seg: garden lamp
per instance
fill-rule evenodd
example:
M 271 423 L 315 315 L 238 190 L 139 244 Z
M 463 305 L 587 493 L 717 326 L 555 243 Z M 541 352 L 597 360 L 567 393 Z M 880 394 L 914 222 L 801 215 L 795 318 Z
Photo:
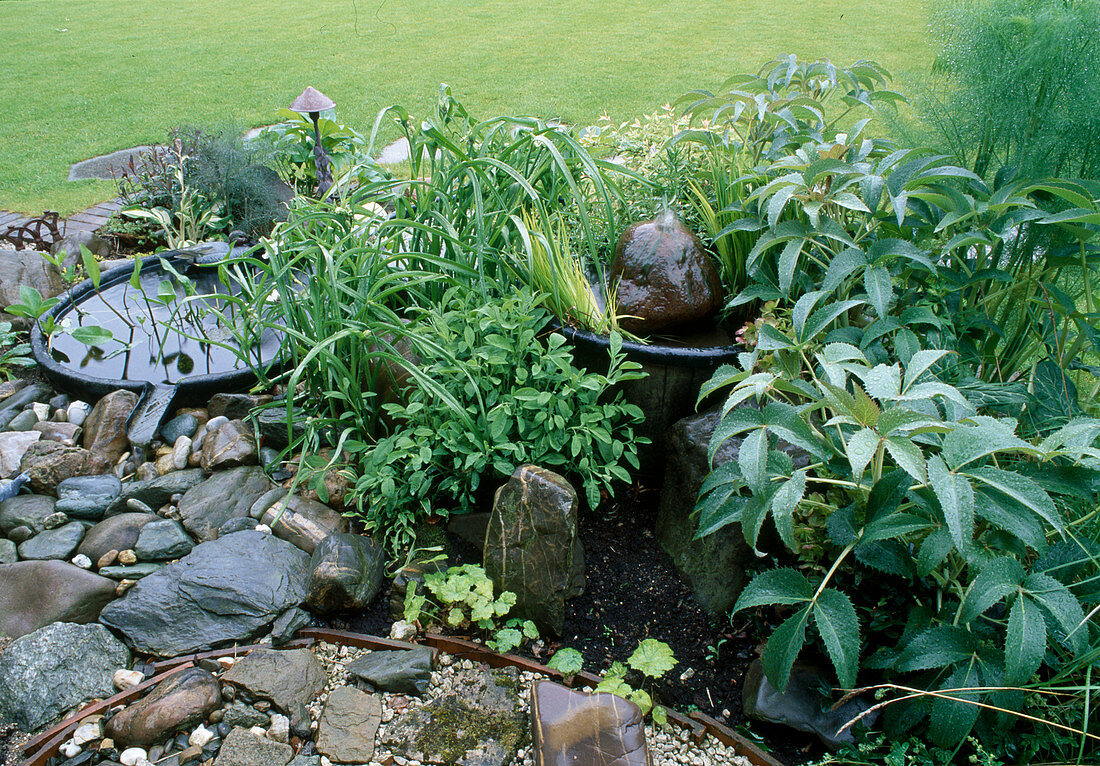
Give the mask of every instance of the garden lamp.
M 319 132 L 319 120 L 320 112 L 335 108 L 335 104 L 331 99 L 312 87 L 307 87 L 291 104 L 290 109 L 299 113 L 308 114 L 313 123 L 315 133 L 314 158 L 318 182 L 316 193 L 317 199 L 323 199 L 326 195 L 333 182 L 329 158 L 324 150 Z

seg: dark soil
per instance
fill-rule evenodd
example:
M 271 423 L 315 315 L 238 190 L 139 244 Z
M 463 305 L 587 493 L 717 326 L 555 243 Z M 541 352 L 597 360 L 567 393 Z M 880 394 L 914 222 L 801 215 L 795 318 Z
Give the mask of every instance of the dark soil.
M 582 652 L 587 672 L 601 673 L 615 661 L 625 662 L 643 638 L 653 638 L 669 643 L 679 664 L 651 689 L 660 703 L 682 712 L 699 710 L 738 730 L 790 766 L 821 756 L 823 749 L 815 739 L 794 730 L 745 720 L 741 704 L 741 687 L 745 671 L 755 656 L 761 639 L 749 621 L 710 618 L 693 597 L 690 587 L 682 580 L 654 536 L 657 490 L 635 487 L 621 495 L 623 501 L 601 514 L 588 513 L 581 517 L 581 535 L 585 551 L 586 587 L 584 594 L 567 602 L 565 635 L 536 654 L 519 651 L 545 663 L 554 650 L 566 645 Z M 368 611 L 349 622 L 350 629 L 375 635 L 388 635 L 390 624 L 388 583 Z M 481 563 L 478 549 L 456 537 L 448 536 L 451 563 Z

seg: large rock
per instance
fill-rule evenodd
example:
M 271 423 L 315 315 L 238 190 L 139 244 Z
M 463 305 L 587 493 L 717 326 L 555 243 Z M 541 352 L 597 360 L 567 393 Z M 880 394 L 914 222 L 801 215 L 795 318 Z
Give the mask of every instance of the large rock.
M 253 638 L 286 609 L 300 604 L 304 599 L 309 578 L 308 555 L 291 545 L 263 532 L 242 531 L 197 546 L 185 557 L 142 579 L 120 599 L 108 605 L 101 614 L 100 621 L 122 633 L 130 644 L 140 651 L 167 657 L 210 648 L 216 645 Z
M 19 545 L 18 550 L 20 558 L 27 560 L 44 560 L 48 559 L 69 560 L 85 535 L 85 528 L 82 523 L 74 521 L 57 528 L 44 531 Z
M 42 433 L 36 430 L 28 431 L 12 431 L 0 432 L 0 476 L 10 476 L 18 472 L 23 457 L 30 446 L 41 439 Z
M 130 482 L 124 485 L 122 491 L 106 511 L 107 516 L 127 512 L 127 502 L 132 499 L 140 501 L 152 509 L 158 509 L 170 501 L 173 495 L 183 494 L 204 480 L 205 476 L 200 467 L 186 470 L 176 471 L 148 480 Z
M 85 555 L 93 562 L 97 562 L 109 551 L 121 551 L 134 549 L 141 530 L 147 524 L 158 521 L 159 517 L 154 514 L 144 513 L 124 513 L 104 519 L 87 532 L 76 552 Z
M 96 621 L 103 607 L 115 597 L 116 582 L 62 561 L 21 561 L 0 567 L 0 635 L 19 637 L 55 622 L 87 623 Z
M 252 506 L 259 498 L 274 487 L 261 468 L 254 466 L 245 466 L 222 471 L 188 489 L 179 502 L 179 509 L 183 526 L 200 541 L 208 541 L 217 538 L 219 528 L 232 518 L 247 517 Z
M 388 651 L 373 651 L 351 662 L 347 667 L 349 675 L 364 680 L 380 691 L 404 694 L 422 695 L 427 692 L 430 684 L 432 657 L 432 650 L 426 646 L 408 650 Z
M 513 760 L 518 749 L 528 742 L 528 726 L 520 711 L 519 672 L 514 668 L 458 670 L 452 677 L 454 692 L 428 701 L 421 707 L 409 710 L 389 723 L 381 740 L 391 752 L 425 763 L 475 763 L 481 766 L 503 766 Z
M 859 698 L 853 697 L 834 709 L 832 702 L 821 690 L 832 688 L 828 676 L 820 670 L 807 665 L 797 664 L 793 666 L 786 691 L 780 692 L 772 686 L 765 676 L 760 660 L 755 660 L 749 665 L 742 690 L 742 704 L 745 715 L 753 719 L 784 725 L 816 736 L 828 747 L 834 750 L 846 743 L 855 743 L 855 738 L 850 727 L 840 733 L 841 728 L 868 709 L 868 705 Z M 877 711 L 863 718 L 863 725 L 872 726 L 877 717 Z
M 223 682 L 245 689 L 255 697 L 269 700 L 285 712 L 293 711 L 300 705 L 308 705 L 325 687 L 327 677 L 323 666 L 309 649 L 285 650 L 256 649 L 231 667 L 223 677 Z
M 0 532 L 6 535 L 19 526 L 26 526 L 36 534 L 45 530 L 45 519 L 55 513 L 55 501 L 52 497 L 41 495 L 19 495 L 0 502 Z
M 145 525 L 139 534 L 135 548 L 138 558 L 143 561 L 160 561 L 174 559 L 185 555 L 193 549 L 194 543 L 178 521 L 170 519 L 163 519 Z
M 200 722 L 221 704 L 220 686 L 216 678 L 206 670 L 196 667 L 190 667 L 177 673 L 158 684 L 142 698 L 122 710 L 108 721 L 105 728 L 106 735 L 123 747 L 151 745 L 184 728 Z
M 700 489 L 711 469 L 736 460 L 743 437 L 734 437 L 723 444 L 708 465 L 707 456 L 711 437 L 720 420 L 720 408 L 716 407 L 702 413 L 679 420 L 669 428 L 665 438 L 667 460 L 655 527 L 657 539 L 692 588 L 697 601 L 712 616 L 725 616 L 733 606 L 745 583 L 745 565 L 755 560 L 738 524 L 729 525 L 701 539 L 695 539 L 698 522 L 694 512 Z M 808 465 L 809 455 L 781 440 L 776 446 L 790 455 L 796 467 Z
M 66 513 L 70 518 L 94 521 L 102 519 L 107 509 L 122 491 L 122 482 L 112 474 L 103 474 L 96 476 L 80 476 L 67 479 L 58 484 L 56 490 L 58 499 L 56 510 Z
M 131 652 L 103 626 L 55 623 L 15 640 L 0 656 L 0 723 L 14 723 L 26 732 L 36 731 L 56 721 L 77 705 L 87 700 L 109 696 L 114 693 L 113 676 L 116 669 L 128 667 Z
M 207 432 L 203 438 L 201 454 L 201 464 L 203 469 L 208 472 L 215 470 L 245 465 L 254 465 L 257 461 L 257 446 L 251 429 L 242 420 L 230 420 L 212 432 Z
M 376 734 L 380 725 L 382 712 L 381 703 L 377 697 L 347 686 L 335 688 L 328 696 L 317 730 L 317 750 L 335 763 L 367 763 L 373 759 Z
M 616 288 L 616 298 L 624 329 L 640 333 L 648 333 L 674 325 L 688 323 L 704 318 L 720 306 L 723 294 L 718 268 L 697 237 L 670 211 L 666 211 L 653 220 L 632 225 L 624 232 L 617 245 L 609 271 L 609 283 Z
M 536 755 L 535 762 L 541 766 L 573 766 L 577 764 L 613 764 L 617 766 L 650 766 L 642 713 L 637 704 L 618 696 L 607 693 L 593 694 L 572 690 L 551 681 L 539 680 L 532 687 L 530 699 L 531 727 Z
M 103 396 L 96 404 L 83 424 L 83 447 L 105 458 L 111 466 L 130 448 L 126 430 L 126 423 L 138 401 L 138 396 L 134 392 L 120 389 Z
M 45 298 L 56 296 L 65 290 L 67 286 L 59 270 L 51 264 L 36 251 L 28 250 L 0 250 L 0 307 L 5 309 L 12 304 L 21 303 L 20 287 L 24 285 L 35 289 Z M 0 317 L 3 321 L 13 322 L 22 327 L 28 325 L 28 319 L 3 313 Z
M 310 554 L 314 552 L 319 543 L 332 534 L 346 532 L 348 528 L 348 520 L 339 513 L 319 502 L 295 495 L 291 495 L 275 503 L 262 513 L 260 522 L 269 525 L 275 535 L 290 542 Z
M 222 744 L 213 766 L 286 766 L 294 756 L 294 750 L 288 745 L 279 743 L 269 738 L 260 736 L 246 729 L 235 728 L 228 735 Z
M 550 471 L 529 465 L 519 467 L 508 482 L 497 491 L 485 542 L 484 567 L 499 593 L 506 590 L 516 594 L 515 614 L 532 620 L 543 631 L 560 636 L 564 627 L 565 601 L 573 593 L 575 542 L 577 535 L 578 500 L 575 491 L 564 478 Z
M 111 468 L 112 464 L 101 452 L 93 452 L 79 447 L 63 445 L 59 442 L 40 440 L 31 445 L 23 456 L 19 469 L 28 474 L 31 486 L 37 493 L 54 494 L 58 484 L 71 477 L 102 474 Z
M 312 571 L 307 603 L 311 609 L 323 613 L 365 609 L 374 599 L 380 588 L 385 559 L 385 552 L 368 537 L 347 533 L 335 533 L 323 539 L 313 551 L 310 564 Z

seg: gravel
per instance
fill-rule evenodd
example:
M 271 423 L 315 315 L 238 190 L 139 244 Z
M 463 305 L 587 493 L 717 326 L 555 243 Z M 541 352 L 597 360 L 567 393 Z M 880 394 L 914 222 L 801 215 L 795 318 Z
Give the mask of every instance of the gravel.
M 688 732 L 671 725 L 659 726 L 650 721 L 646 724 L 646 737 L 654 766 L 751 766 L 751 762 L 709 735 L 698 745 L 692 742 Z M 382 703 L 382 719 L 377 738 L 378 743 L 374 758 L 367 766 L 380 766 L 391 763 L 397 766 L 421 766 L 420 762 L 390 753 L 380 744 L 387 732 L 387 726 L 399 713 L 422 706 L 430 700 L 449 693 L 456 670 L 471 670 L 477 665 L 469 659 L 458 660 L 441 652 L 436 668 L 431 675 L 431 685 L 427 694 L 420 698 L 413 696 L 379 692 Z M 313 650 L 330 677 L 325 689 L 309 707 L 311 726 L 315 730 L 326 699 L 332 690 L 349 682 L 346 665 L 371 652 L 365 649 L 320 642 Z M 535 766 L 533 747 L 529 745 L 520 750 L 514 763 L 520 766 Z M 526 690 L 541 676 L 524 671 L 520 676 Z M 521 697 L 521 711 L 529 715 L 528 703 L 529 695 L 525 692 Z M 322 759 L 322 766 L 327 766 L 326 759 Z

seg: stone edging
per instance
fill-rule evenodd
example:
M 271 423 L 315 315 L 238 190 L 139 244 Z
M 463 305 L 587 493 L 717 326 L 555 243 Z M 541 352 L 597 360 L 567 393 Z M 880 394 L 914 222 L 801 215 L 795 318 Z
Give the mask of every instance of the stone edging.
M 20 766 L 44 766 L 86 717 L 103 712 L 120 703 L 129 701 L 172 675 L 196 664 L 199 660 L 242 655 L 256 648 L 272 648 L 266 644 L 254 644 L 175 658 L 152 664 L 156 674 L 138 685 L 102 701 L 88 706 L 78 714 L 28 741 L 24 747 L 25 760 Z M 475 660 L 491 667 L 512 667 L 546 676 L 570 688 L 595 686 L 599 681 L 598 676 L 583 672 L 567 678 L 556 670 L 515 655 L 499 654 L 476 642 L 437 634 L 427 634 L 424 645 L 431 647 L 435 654 L 442 651 L 459 658 Z M 709 734 L 757 766 L 784 766 L 781 762 L 732 730 L 706 715 L 694 712 L 688 716 L 669 710 L 668 717 L 670 722 L 691 732 L 692 739 L 699 742 Z M 418 645 L 364 634 L 319 628 L 306 628 L 298 632 L 297 638 L 278 648 L 304 648 L 321 641 L 373 649 L 407 649 Z

